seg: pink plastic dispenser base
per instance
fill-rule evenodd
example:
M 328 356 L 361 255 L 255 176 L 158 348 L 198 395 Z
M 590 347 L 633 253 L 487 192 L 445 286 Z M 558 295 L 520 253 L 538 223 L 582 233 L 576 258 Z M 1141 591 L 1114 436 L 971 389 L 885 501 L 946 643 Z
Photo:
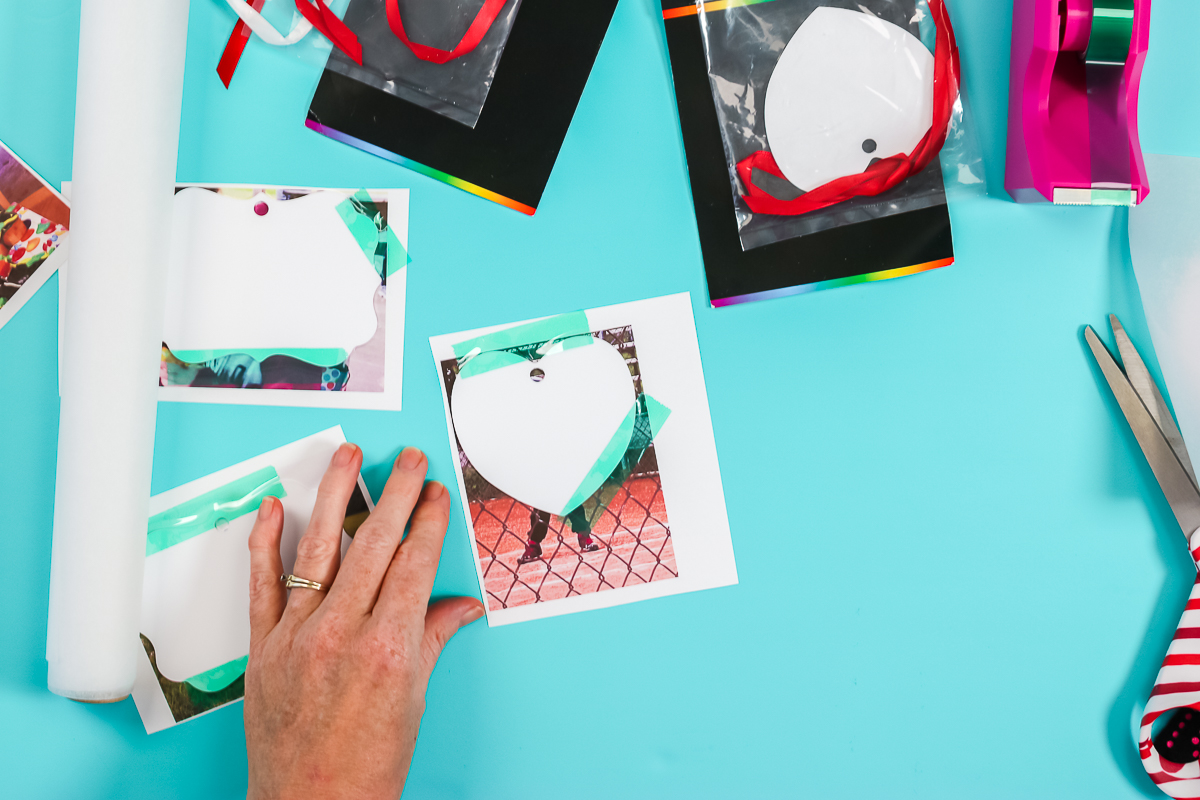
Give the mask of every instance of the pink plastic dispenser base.
M 1129 53 L 1123 65 L 1085 63 L 1084 56 L 1092 30 L 1093 0 L 1014 0 L 1006 177 L 1005 188 L 1016 202 L 1053 202 L 1075 204 L 1133 205 L 1144 200 L 1149 190 L 1137 129 L 1138 89 L 1148 47 L 1151 0 L 1134 0 L 1133 30 Z

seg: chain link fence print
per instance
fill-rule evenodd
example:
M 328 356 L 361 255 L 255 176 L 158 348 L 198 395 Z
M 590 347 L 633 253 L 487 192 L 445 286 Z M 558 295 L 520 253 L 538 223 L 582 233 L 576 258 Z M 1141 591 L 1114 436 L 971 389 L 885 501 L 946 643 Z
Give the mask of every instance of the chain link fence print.
M 632 327 L 628 326 L 595 332 L 591 335 L 610 343 L 626 360 L 639 404 L 633 434 L 624 459 L 604 485 L 567 518 L 544 514 L 547 526 L 539 557 L 519 564 L 530 542 L 538 511 L 498 490 L 478 473 L 456 439 L 475 543 L 489 609 L 496 610 L 675 578 L 678 574 L 665 501 L 646 408 Z M 448 396 L 452 392 L 459 365 L 452 359 L 441 363 Z M 527 357 L 540 343 L 511 349 Z

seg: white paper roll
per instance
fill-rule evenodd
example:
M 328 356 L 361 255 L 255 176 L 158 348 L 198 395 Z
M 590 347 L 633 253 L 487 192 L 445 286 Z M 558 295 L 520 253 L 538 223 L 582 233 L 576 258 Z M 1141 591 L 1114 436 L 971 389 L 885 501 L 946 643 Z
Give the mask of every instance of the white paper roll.
M 189 0 L 82 0 L 72 190 L 72 239 L 64 311 L 59 444 L 47 642 L 48 684 L 52 692 L 79 700 L 108 701 L 128 696 L 134 682 L 158 383 L 166 255 L 169 250 Z

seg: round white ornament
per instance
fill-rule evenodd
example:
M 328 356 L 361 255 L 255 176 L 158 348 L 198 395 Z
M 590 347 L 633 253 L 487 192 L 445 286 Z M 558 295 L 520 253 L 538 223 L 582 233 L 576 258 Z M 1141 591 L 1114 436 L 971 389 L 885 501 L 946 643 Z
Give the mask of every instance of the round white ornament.
M 786 179 L 806 192 L 838 178 L 863 172 L 874 159 L 910 153 L 932 126 L 933 56 L 915 36 L 895 25 L 863 12 L 823 7 L 812 12 L 781 53 L 766 92 L 764 115 L 767 138 L 772 155 Z
M 556 514 L 567 513 L 567 506 L 603 455 L 608 459 L 601 467 L 607 477 L 625 451 L 629 437 L 618 443 L 612 465 L 614 449 L 609 447 L 633 406 L 636 394 L 624 357 L 606 341 L 596 340 L 586 345 L 553 352 L 536 361 L 525 361 L 456 380 L 451 393 L 451 413 L 457 438 L 470 462 L 487 481 L 515 499 L 534 508 Z

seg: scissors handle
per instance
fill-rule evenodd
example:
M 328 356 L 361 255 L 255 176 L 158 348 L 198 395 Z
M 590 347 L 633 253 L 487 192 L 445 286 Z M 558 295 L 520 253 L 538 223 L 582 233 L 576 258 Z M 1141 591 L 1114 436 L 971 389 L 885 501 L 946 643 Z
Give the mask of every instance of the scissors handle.
M 1200 734 L 1197 729 L 1200 718 L 1200 571 L 1198 573 L 1186 606 L 1145 708 L 1139 735 L 1139 752 L 1145 769 L 1161 791 L 1174 798 L 1200 798 Z M 1152 731 L 1155 721 L 1166 715 L 1173 729 L 1154 736 Z M 1200 570 L 1200 532 L 1192 538 L 1192 556 Z M 1188 711 L 1171 714 L 1182 708 Z

